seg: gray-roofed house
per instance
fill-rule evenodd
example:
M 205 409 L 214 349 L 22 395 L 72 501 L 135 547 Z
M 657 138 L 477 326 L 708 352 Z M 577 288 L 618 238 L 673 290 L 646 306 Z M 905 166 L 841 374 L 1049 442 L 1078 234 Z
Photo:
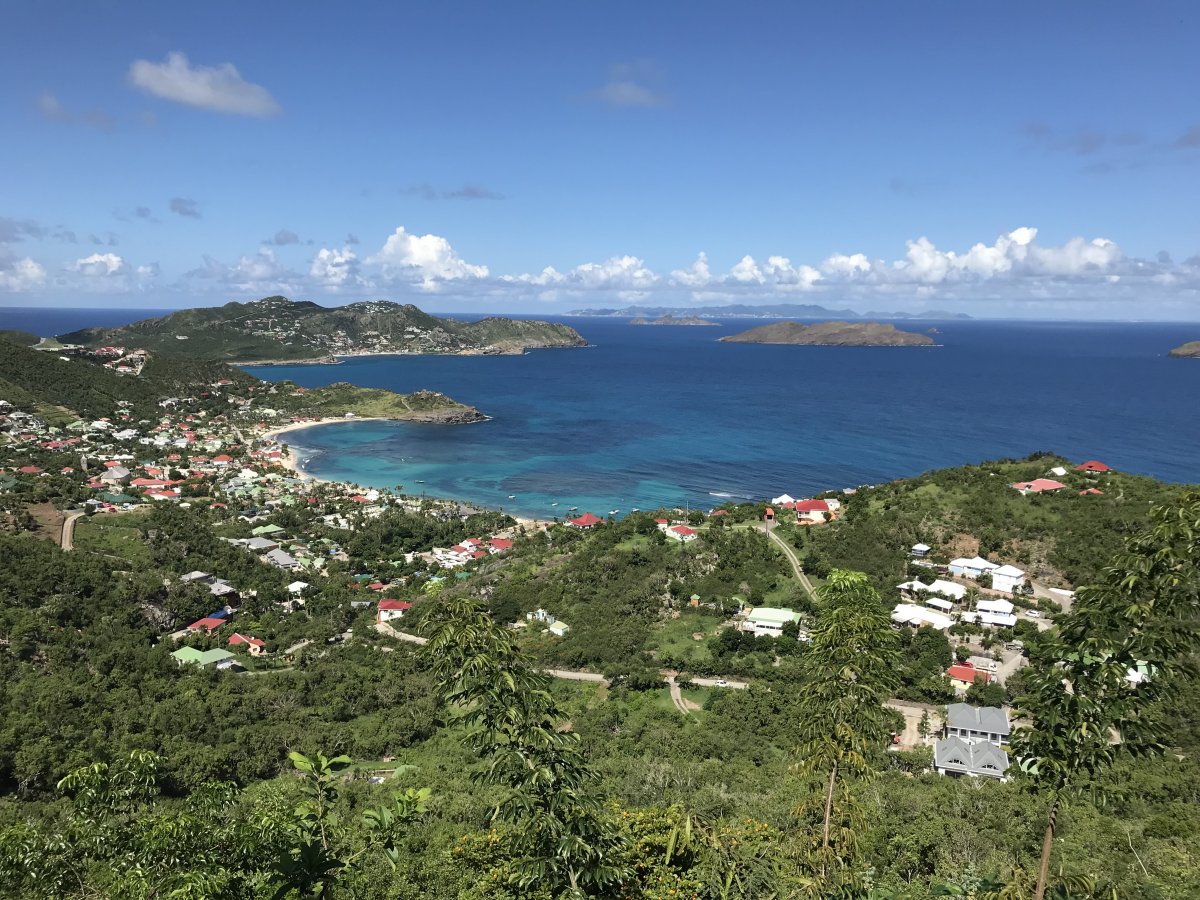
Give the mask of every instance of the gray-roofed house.
M 987 741 L 971 742 L 955 736 L 950 736 L 936 742 L 934 746 L 934 769 L 941 775 L 994 778 L 1003 781 L 1007 780 L 1005 774 L 1009 766 L 1008 754 L 1000 747 Z
M 294 557 L 282 549 L 277 548 L 268 552 L 264 558 L 272 564 L 282 569 L 289 570 L 299 568 L 300 564 Z
M 954 703 L 947 706 L 946 727 L 946 735 L 974 742 L 985 741 L 1001 746 L 1009 744 L 1011 728 L 1007 712 L 997 707 L 975 707 L 966 703 Z
M 263 553 L 275 549 L 279 546 L 277 542 L 271 540 L 263 537 L 252 537 L 246 541 L 245 546 L 250 550 L 257 553 Z

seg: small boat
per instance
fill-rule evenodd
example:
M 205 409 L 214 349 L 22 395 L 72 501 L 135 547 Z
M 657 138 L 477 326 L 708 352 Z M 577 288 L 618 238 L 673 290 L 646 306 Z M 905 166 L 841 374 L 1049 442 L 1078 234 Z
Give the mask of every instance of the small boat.
M 415 484 L 416 483 L 419 484 L 423 484 L 426 483 L 422 480 L 416 480 Z
M 516 498 L 516 495 L 509 495 L 508 494 L 507 499 L 512 500 Z
M 552 502 L 550 505 L 553 507 L 557 507 L 558 505 L 558 503 L 556 502 Z
M 574 506 L 573 506 L 569 508 L 569 512 L 574 512 L 578 511 L 578 507 Z
M 621 511 L 618 509 L 612 509 L 614 510 L 610 510 L 609 515 L 613 516 L 619 513 Z
M 640 510 L 639 508 L 635 507 L 630 511 L 635 512 L 639 512 Z

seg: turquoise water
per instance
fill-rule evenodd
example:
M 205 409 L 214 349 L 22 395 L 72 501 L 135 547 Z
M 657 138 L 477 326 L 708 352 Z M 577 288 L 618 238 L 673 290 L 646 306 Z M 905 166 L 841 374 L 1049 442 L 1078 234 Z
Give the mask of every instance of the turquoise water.
M 715 338 L 761 323 L 731 320 L 710 328 L 632 326 L 611 319 L 570 320 L 594 346 L 587 349 L 534 352 L 520 357 L 364 357 L 335 366 L 261 367 L 254 374 L 314 386 L 339 381 L 406 391 L 438 389 L 494 417 L 472 426 L 438 426 L 367 422 L 310 428 L 287 435 L 309 471 L 318 476 L 476 502 L 532 516 L 565 516 L 571 506 L 601 514 L 688 504 L 708 508 L 728 498 L 763 498 L 786 492 L 795 496 L 911 475 L 931 469 L 1048 449 L 1173 481 L 1200 482 L 1200 362 L 1166 358 L 1167 349 L 1200 336 L 1200 325 L 965 322 L 901 323 L 908 330 L 940 329 L 938 348 L 813 348 L 719 344 Z

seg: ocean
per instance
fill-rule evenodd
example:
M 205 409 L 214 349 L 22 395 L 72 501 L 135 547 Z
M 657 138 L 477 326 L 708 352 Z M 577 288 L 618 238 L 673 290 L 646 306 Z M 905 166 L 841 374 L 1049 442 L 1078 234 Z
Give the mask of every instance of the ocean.
M 718 327 L 633 326 L 616 319 L 564 318 L 594 345 L 586 349 L 537 351 L 510 357 L 361 357 L 333 366 L 260 367 L 249 370 L 260 377 L 313 386 L 339 381 L 403 391 L 432 388 L 478 408 L 492 419 L 465 427 L 365 422 L 316 427 L 288 434 L 287 440 L 314 475 L 440 497 L 452 497 L 535 517 L 566 516 L 571 508 L 598 513 L 688 505 L 707 509 L 728 499 L 794 496 L 890 480 L 933 469 L 1051 450 L 1078 461 L 1095 457 L 1119 469 L 1177 482 L 1200 482 L 1200 361 L 1168 359 L 1168 349 L 1200 336 L 1200 325 L 1171 323 L 1071 323 L 956 320 L 897 322 L 905 330 L 939 329 L 935 348 L 835 348 L 722 344 L 715 340 L 763 321 L 723 319 Z M 50 311 L 57 330 L 122 320 L 119 312 Z M 44 332 L 35 313 L 1 310 L 0 326 Z M 144 310 L 123 312 L 126 321 L 152 314 Z

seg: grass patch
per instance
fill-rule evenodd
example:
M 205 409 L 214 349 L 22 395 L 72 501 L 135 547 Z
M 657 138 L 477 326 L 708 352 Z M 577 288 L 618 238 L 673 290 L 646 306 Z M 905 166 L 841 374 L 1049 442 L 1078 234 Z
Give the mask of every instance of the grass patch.
M 102 514 L 83 517 L 76 521 L 74 531 L 74 547 L 79 551 L 114 557 L 127 561 L 132 567 L 151 567 L 153 560 L 143 541 L 139 526 L 147 511 L 138 510 L 120 515 Z

